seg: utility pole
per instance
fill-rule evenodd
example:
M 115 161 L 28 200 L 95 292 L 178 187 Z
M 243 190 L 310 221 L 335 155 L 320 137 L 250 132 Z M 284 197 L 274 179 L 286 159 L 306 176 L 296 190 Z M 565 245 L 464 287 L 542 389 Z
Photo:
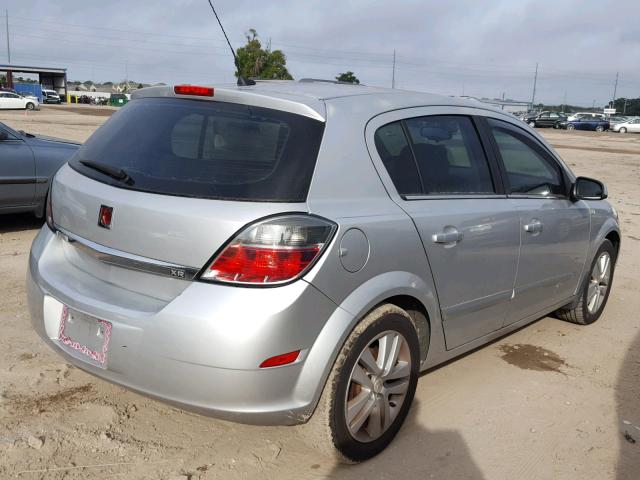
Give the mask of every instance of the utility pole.
M 532 110 L 534 109 L 535 99 L 536 89 L 537 83 L 538 67 L 538 63 L 536 63 L 536 64 L 533 87 L 531 104 L 532 106 Z
M 618 80 L 619 76 L 619 72 L 616 72 L 616 77 L 615 82 L 613 95 L 611 108 L 615 108 L 615 101 L 617 90 Z
M 566 90 L 565 90 L 563 98 L 562 113 L 566 112 L 565 111 L 566 103 L 566 97 L 567 95 Z
M 622 115 L 624 116 L 626 112 L 627 100 L 627 98 L 625 98 L 624 103 Z
M 392 79 L 392 89 L 396 88 L 395 87 L 395 78 L 396 60 L 396 51 L 394 48 L 393 53 L 393 60 Z
M 9 66 L 11 63 L 10 44 L 9 23 L 9 19 L 8 10 L 7 8 L 5 12 L 6 14 L 6 29 L 7 49 L 7 56 Z

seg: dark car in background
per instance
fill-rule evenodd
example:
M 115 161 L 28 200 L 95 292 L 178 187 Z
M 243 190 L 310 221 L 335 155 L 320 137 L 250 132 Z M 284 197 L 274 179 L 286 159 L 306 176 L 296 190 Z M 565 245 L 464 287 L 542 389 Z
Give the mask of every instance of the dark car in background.
M 0 122 L 0 213 L 13 213 L 33 211 L 39 218 L 43 215 L 48 191 L 53 176 L 78 148 L 80 144 L 70 141 L 34 135 L 21 131 L 14 130 Z
M 559 128 L 570 130 L 585 130 L 601 132 L 610 129 L 610 121 L 595 115 L 592 116 L 585 116 L 572 121 L 567 120 L 559 124 Z
M 555 112 L 543 111 L 545 112 L 536 113 L 525 116 L 523 119 L 529 126 L 533 127 L 542 128 L 547 127 L 560 128 L 560 123 L 567 120 L 567 118 L 565 114 Z

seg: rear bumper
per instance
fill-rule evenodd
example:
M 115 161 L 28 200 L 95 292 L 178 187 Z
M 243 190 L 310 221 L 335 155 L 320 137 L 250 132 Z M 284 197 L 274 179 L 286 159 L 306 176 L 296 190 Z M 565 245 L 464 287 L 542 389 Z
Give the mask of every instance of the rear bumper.
M 329 318 L 344 317 L 342 324 L 348 324 L 351 317 L 310 284 L 300 281 L 282 287 L 265 289 L 243 288 L 167 279 L 185 286 L 171 300 L 154 298 L 118 286 L 91 275 L 66 258 L 60 239 L 45 226 L 34 241 L 30 255 L 27 282 L 29 305 L 33 327 L 46 343 L 70 363 L 96 376 L 158 399 L 195 412 L 244 423 L 271 425 L 289 425 L 305 422 L 312 413 L 333 360 L 336 346 L 317 338 L 328 336 L 323 330 Z M 105 369 L 96 367 L 78 358 L 58 340 L 59 313 L 54 306 L 60 302 L 85 313 L 112 323 L 111 339 Z M 257 366 L 266 358 L 299 349 L 303 351 L 295 364 L 260 370 Z

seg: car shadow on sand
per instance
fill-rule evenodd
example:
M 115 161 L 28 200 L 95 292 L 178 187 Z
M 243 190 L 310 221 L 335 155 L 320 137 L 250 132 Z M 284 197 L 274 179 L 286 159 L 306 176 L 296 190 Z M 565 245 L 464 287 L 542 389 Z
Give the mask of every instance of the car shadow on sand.
M 421 426 L 417 420 L 421 404 L 416 398 L 403 427 L 389 447 L 375 458 L 358 465 L 337 465 L 327 478 L 358 480 L 364 478 L 403 480 L 420 479 L 448 479 L 481 480 L 485 478 L 473 459 L 462 435 L 454 430 L 440 430 L 430 431 Z
M 640 333 L 636 335 L 627 353 L 622 367 L 619 373 L 616 389 L 616 398 L 620 438 L 620 449 L 616 480 L 637 480 L 640 476 Z
M 37 229 L 41 228 L 44 222 L 43 218 L 37 218 L 31 213 L 25 213 L 23 214 L 6 214 L 0 215 L 0 234 L 14 232 Z

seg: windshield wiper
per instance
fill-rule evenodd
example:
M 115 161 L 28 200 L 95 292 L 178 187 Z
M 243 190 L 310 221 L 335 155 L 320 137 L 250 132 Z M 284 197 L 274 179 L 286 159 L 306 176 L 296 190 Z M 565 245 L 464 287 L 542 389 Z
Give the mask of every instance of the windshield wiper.
M 79 162 L 85 166 L 93 169 L 110 177 L 123 182 L 129 185 L 133 185 L 134 181 L 125 170 L 102 163 L 94 161 L 88 160 L 79 160 Z

